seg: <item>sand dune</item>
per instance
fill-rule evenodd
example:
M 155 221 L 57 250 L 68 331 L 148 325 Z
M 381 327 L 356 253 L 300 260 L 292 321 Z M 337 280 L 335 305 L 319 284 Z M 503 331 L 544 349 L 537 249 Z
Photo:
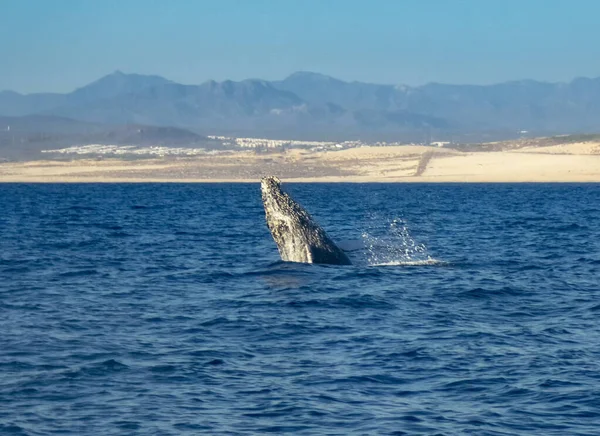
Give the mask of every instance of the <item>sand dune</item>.
M 581 143 L 561 144 L 538 147 L 526 147 L 515 150 L 516 152 L 527 153 L 559 154 L 568 154 L 591 155 L 600 155 L 600 143 L 592 142 L 579 142 Z
M 275 174 L 288 181 L 321 182 L 600 182 L 600 143 L 572 143 L 537 147 L 511 148 L 499 151 L 463 152 L 451 149 L 414 146 L 364 147 L 338 151 L 316 152 L 293 150 L 281 153 L 259 154 L 243 152 L 214 156 L 133 160 L 108 159 L 102 160 L 80 159 L 69 161 L 37 161 L 0 164 L 0 182 L 227 182 L 232 181 L 255 182 L 265 175 Z

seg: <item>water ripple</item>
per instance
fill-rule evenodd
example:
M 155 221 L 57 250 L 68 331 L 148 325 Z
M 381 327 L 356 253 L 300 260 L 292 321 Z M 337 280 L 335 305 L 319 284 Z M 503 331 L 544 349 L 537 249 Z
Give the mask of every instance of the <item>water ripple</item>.
M 600 204 L 599 185 L 326 185 L 290 185 L 291 192 L 337 240 L 346 240 L 355 266 L 343 267 L 282 263 L 265 225 L 258 185 L 203 185 L 6 185 L 0 186 L 4 209 L 0 221 L 0 435 L 108 435 L 369 434 L 596 435 L 600 411 L 600 327 L 597 321 L 600 268 L 600 217 L 594 204 Z

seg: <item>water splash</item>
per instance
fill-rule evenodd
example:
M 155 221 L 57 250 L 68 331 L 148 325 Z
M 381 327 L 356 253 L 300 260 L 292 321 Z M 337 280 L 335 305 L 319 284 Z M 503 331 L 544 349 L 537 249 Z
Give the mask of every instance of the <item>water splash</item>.
M 405 265 L 409 266 L 422 265 L 434 265 L 444 263 L 435 259 L 430 255 L 425 245 L 416 241 L 411 235 L 407 223 L 402 219 L 396 218 L 391 221 L 389 225 L 383 229 L 379 230 L 376 229 L 363 232 L 362 236 L 366 258 L 367 265 L 372 266 L 382 266 Z

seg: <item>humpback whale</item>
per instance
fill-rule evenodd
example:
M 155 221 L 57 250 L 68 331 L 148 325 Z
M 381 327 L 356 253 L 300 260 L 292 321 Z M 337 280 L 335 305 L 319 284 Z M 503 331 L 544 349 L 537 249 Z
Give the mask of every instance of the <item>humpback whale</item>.
M 323 229 L 317 224 L 306 210 L 281 189 L 281 181 L 276 177 L 270 176 L 261 179 L 261 191 L 263 204 L 265 211 L 267 225 L 278 248 L 282 260 L 293 262 L 346 265 L 350 266 L 351 262 L 345 253 L 331 240 Z

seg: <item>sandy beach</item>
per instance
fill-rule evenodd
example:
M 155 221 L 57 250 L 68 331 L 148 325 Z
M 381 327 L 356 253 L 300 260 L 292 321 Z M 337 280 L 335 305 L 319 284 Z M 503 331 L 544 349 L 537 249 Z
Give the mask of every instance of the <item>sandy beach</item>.
M 97 159 L 51 160 L 5 163 L 0 164 L 0 182 L 257 182 L 262 176 L 274 174 L 287 181 L 306 182 L 600 182 L 600 142 L 586 142 L 524 147 L 504 147 L 499 151 L 460 151 L 453 149 L 415 146 L 362 147 L 338 151 L 312 152 L 301 150 L 262 154 L 246 151 L 194 157 L 127 160 L 113 158 Z

